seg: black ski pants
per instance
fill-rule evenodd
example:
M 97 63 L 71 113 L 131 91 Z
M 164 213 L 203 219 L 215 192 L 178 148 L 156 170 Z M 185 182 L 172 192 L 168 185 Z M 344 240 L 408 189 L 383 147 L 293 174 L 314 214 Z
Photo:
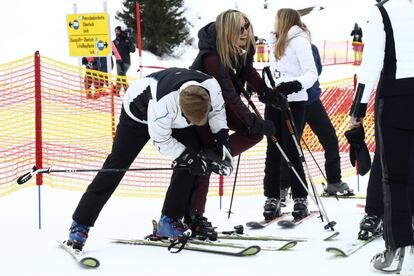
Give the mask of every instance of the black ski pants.
M 148 132 L 148 126 L 133 120 L 128 116 L 122 107 L 120 118 L 111 151 L 101 169 L 129 168 L 142 149 L 146 144 L 150 138 Z M 126 172 L 99 172 L 97 174 L 83 195 L 72 217 L 78 223 L 89 226 L 93 226 L 103 207 L 111 196 L 121 181 Z M 163 208 L 163 213 L 171 217 L 182 217 L 192 189 L 196 176 L 191 175 L 187 170 L 178 170 L 173 172 Z M 185 145 L 191 145 L 195 150 L 199 149 L 199 144 L 194 126 L 183 129 L 173 129 L 172 136 Z
M 414 189 L 409 190 L 409 178 L 410 172 L 414 167 L 411 156 L 414 149 L 414 96 L 396 96 L 378 99 L 376 117 L 377 145 L 381 163 L 384 210 L 384 237 L 387 248 L 396 248 L 409 245 L 414 245 L 414 239 L 412 221 L 413 207 L 410 202 L 411 195 Z
M 375 153 L 371 169 L 367 187 L 367 194 L 366 201 L 365 212 L 370 215 L 374 215 L 382 217 L 384 213 L 383 193 L 382 182 L 382 173 L 380 155 L 377 148 L 377 150 Z M 409 178 L 409 190 L 410 202 L 411 206 L 414 206 L 414 171 L 411 168 Z M 411 160 L 411 164 L 414 164 L 414 151 L 412 151 L 410 156 Z M 414 214 L 414 209 L 412 208 L 413 216 Z
M 301 178 L 306 185 L 306 180 L 302 164 L 295 144 L 288 130 L 286 122 L 286 116 L 279 110 L 277 110 L 272 107 L 266 106 L 265 111 L 265 119 L 273 122 L 276 128 L 276 137 L 279 143 Z M 264 190 L 264 196 L 269 197 L 280 198 L 281 178 L 281 159 L 283 158 L 279 150 L 270 137 L 267 137 L 267 147 L 265 165 Z M 303 129 L 305 117 L 305 108 L 306 102 L 289 102 L 293 117 L 294 123 L 298 129 Z M 289 169 L 290 181 L 292 189 L 292 198 L 307 198 L 307 192 L 291 169 Z
M 325 170 L 328 183 L 337 183 L 341 181 L 341 170 L 339 150 L 338 137 L 324 106 L 323 105 L 320 99 L 306 106 L 305 113 L 305 121 L 316 135 L 320 143 L 324 149 L 325 165 Z M 288 168 L 286 162 L 282 162 L 281 177 L 281 187 L 286 188 L 290 187 L 288 172 Z M 305 124 L 304 123 L 302 128 L 298 130 L 300 138 L 302 135 Z

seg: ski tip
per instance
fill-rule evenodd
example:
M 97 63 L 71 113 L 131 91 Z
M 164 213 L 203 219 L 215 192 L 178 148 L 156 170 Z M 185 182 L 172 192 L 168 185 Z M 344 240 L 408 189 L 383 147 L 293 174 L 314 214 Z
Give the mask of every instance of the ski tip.
M 334 232 L 334 233 L 323 239 L 323 241 L 331 241 L 335 238 L 341 233 L 339 232 Z
M 86 257 L 80 260 L 80 264 L 85 267 L 88 268 L 98 268 L 100 266 L 100 262 L 96 259 L 92 257 Z
M 328 247 L 327 249 L 326 247 L 326 252 L 328 252 L 334 254 L 335 256 L 342 257 L 347 257 L 347 256 L 343 251 L 338 248 L 332 247 Z
M 249 221 L 251 222 L 247 222 L 246 225 L 248 227 L 252 229 L 261 229 L 265 227 L 261 224 L 261 223 L 253 221 Z
M 290 241 L 288 242 L 279 249 L 280 250 L 288 250 L 296 246 L 297 245 L 297 241 Z
M 260 246 L 254 245 L 252 246 L 248 246 L 250 247 L 246 248 L 240 252 L 239 253 L 240 256 L 251 256 L 255 255 L 261 251 L 261 250 Z
M 289 220 L 280 220 L 282 221 L 278 221 L 278 226 L 279 226 L 283 228 L 292 228 L 296 226 L 297 225 L 293 222 Z

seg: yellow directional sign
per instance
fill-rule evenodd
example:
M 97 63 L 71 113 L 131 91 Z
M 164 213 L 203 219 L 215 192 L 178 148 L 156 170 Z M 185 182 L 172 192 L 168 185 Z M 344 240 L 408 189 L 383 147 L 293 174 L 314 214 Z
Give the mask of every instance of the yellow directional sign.
M 69 42 L 70 56 L 107 56 L 111 55 L 111 44 L 109 32 L 109 17 L 107 13 L 94 13 L 92 14 L 70 14 L 66 16 Z

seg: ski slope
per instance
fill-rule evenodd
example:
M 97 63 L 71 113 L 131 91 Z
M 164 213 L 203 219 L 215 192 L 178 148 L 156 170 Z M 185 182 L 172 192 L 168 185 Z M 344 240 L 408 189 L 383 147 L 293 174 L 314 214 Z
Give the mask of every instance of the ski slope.
M 332 232 L 323 229 L 324 224 L 317 217 L 307 221 L 293 229 L 281 229 L 274 223 L 263 230 L 244 230 L 250 234 L 264 234 L 291 237 L 307 237 L 309 241 L 301 243 L 289 251 L 279 252 L 262 251 L 257 256 L 241 258 L 187 251 L 174 254 L 169 253 L 166 248 L 112 244 L 109 238 L 142 238 L 152 231 L 151 219 L 159 219 L 163 199 L 113 197 L 108 202 L 90 233 L 85 250 L 101 262 L 101 266 L 95 271 L 82 268 L 76 264 L 72 257 L 58 246 L 56 240 L 66 239 L 71 221 L 71 216 L 82 194 L 81 192 L 54 189 L 46 186 L 41 187 L 42 229 L 38 230 L 38 187 L 28 186 L 27 188 L 0 199 L 0 220 L 2 224 L 0 243 L 2 247 L 0 254 L 0 275 L 102 275 L 181 275 L 186 274 L 209 275 L 331 275 L 339 276 L 352 275 L 379 275 L 370 269 L 369 262 L 373 255 L 383 250 L 384 245 L 382 239 L 376 240 L 347 258 L 338 258 L 324 251 L 326 247 L 342 244 L 356 237 L 364 210 L 355 205 L 365 203 L 364 199 L 344 199 L 324 198 L 323 202 L 327 210 L 329 218 L 337 222 L 335 230 L 341 232 L 336 241 L 326 242 L 322 240 Z M 223 197 L 222 209 L 219 208 L 219 197 L 209 196 L 206 215 L 219 230 L 232 230 L 235 225 L 244 224 L 248 221 L 262 219 L 262 206 L 265 200 L 263 196 L 237 196 L 237 189 L 233 205 L 233 213 L 228 220 L 226 211 L 229 207 L 230 197 Z M 360 177 L 360 195 L 365 193 L 366 177 Z M 355 177 L 346 179 L 352 188 L 357 189 L 357 181 Z M 272 242 L 246 242 L 245 244 L 272 245 Z M 288 206 L 283 211 L 292 210 L 292 202 L 288 202 Z M 310 210 L 317 210 L 311 203 Z

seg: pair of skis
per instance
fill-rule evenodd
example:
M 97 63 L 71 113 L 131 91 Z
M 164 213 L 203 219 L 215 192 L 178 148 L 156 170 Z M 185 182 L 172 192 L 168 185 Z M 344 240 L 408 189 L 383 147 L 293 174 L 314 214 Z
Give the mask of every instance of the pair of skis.
M 250 236 L 246 234 L 242 234 L 237 231 L 223 231 L 218 234 L 218 240 L 216 241 L 189 239 L 185 241 L 185 243 L 181 249 L 210 253 L 241 257 L 257 255 L 261 250 L 268 251 L 283 251 L 288 250 L 296 246 L 298 242 L 307 241 L 303 238 L 288 238 L 272 236 Z M 171 248 L 172 242 L 166 239 L 157 238 L 155 235 L 151 235 L 143 239 L 121 239 L 113 238 L 111 242 L 135 245 L 158 246 Z M 281 242 L 277 244 L 263 246 L 253 245 L 249 246 L 235 242 L 235 240 L 243 241 L 268 241 Z M 228 251 L 228 249 L 239 249 L 239 251 Z M 232 242 L 222 241 L 224 240 L 232 240 Z
M 282 213 L 282 215 L 272 220 L 252 221 L 246 223 L 246 226 L 250 228 L 251 229 L 261 229 L 266 227 L 276 222 L 280 227 L 285 228 L 291 228 L 309 219 L 318 215 L 320 211 L 311 211 L 309 215 L 300 219 L 295 219 L 291 220 L 289 219 L 291 216 L 291 212 Z

